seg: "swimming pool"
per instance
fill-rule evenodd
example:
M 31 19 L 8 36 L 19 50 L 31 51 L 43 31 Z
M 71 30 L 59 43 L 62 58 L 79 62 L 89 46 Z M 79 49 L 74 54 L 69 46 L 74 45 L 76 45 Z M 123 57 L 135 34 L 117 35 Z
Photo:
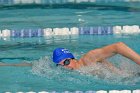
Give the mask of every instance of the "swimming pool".
M 95 90 L 93 91 L 104 90 L 131 90 L 140 89 L 140 78 L 138 74 L 140 70 L 140 67 L 135 64 L 129 60 L 118 55 L 108 60 L 114 63 L 117 67 L 123 68 L 126 73 L 121 76 L 116 75 L 110 72 L 104 68 L 105 71 L 101 77 L 96 75 L 92 75 L 84 72 L 83 70 L 96 69 L 92 67 L 88 68 L 84 68 L 78 71 L 72 71 L 66 70 L 61 67 L 56 67 L 56 65 L 52 63 L 52 52 L 55 48 L 60 47 L 68 48 L 72 52 L 73 52 L 77 59 L 85 53 L 92 49 L 99 48 L 104 46 L 110 44 L 121 41 L 124 42 L 132 48 L 138 53 L 140 54 L 139 44 L 140 42 L 140 34 L 128 34 L 122 35 L 124 34 L 114 35 L 71 35 L 38 37 L 26 38 L 28 37 L 18 38 L 13 37 L 5 38 L 1 37 L 0 44 L 0 49 L 1 53 L 0 58 L 0 62 L 11 63 L 19 63 L 24 62 L 33 63 L 33 67 L 0 67 L 0 83 L 1 81 L 0 87 L 0 91 L 3 92 L 8 91 L 13 92 L 22 91 L 24 92 L 33 91 L 37 92 L 42 91 L 56 91 L 60 92 L 67 91 L 84 91 Z M 127 8 L 122 10 L 114 8 L 100 7 L 87 7 L 86 9 L 73 7 L 69 8 L 62 7 L 53 9 L 41 8 L 20 9 L 14 6 L 14 9 L 1 9 L 0 14 L 0 30 L 7 29 L 13 30 L 46 28 L 77 27 L 81 27 L 104 26 L 129 25 L 140 25 L 139 20 L 140 13 L 138 9 L 136 11 L 130 8 Z M 127 74 L 130 72 L 131 74 Z

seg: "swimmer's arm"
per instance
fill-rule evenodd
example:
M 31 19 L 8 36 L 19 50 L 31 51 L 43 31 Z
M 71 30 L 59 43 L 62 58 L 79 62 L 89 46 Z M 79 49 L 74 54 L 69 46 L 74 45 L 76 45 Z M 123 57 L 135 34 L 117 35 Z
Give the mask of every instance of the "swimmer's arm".
M 124 72 L 122 70 L 116 67 L 111 63 L 106 60 L 103 60 L 102 63 L 107 67 L 114 73 L 118 74 L 122 74 Z
M 0 63 L 0 66 L 12 66 L 21 67 L 32 66 L 32 64 L 30 63 L 25 63 L 13 64 L 4 63 Z

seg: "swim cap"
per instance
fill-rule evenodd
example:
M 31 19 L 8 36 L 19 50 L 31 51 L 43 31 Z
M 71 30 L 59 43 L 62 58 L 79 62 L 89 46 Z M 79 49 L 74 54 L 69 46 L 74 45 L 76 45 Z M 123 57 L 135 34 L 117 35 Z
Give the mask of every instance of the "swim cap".
M 56 48 L 53 52 L 53 62 L 57 64 L 63 60 L 67 58 L 74 58 L 73 54 L 68 51 L 70 50 L 63 48 Z

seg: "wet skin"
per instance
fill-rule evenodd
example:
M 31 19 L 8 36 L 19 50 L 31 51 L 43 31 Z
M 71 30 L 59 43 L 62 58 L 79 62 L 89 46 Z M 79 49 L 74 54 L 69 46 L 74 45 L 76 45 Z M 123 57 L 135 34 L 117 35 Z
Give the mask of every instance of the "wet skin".
M 117 54 L 119 54 L 123 56 L 128 58 L 129 59 L 133 61 L 137 64 L 140 65 L 140 55 L 139 55 L 125 44 L 123 42 L 120 42 L 106 46 L 105 47 L 93 50 L 92 50 L 88 52 L 79 59 L 80 60 L 72 59 L 70 60 L 70 64 L 66 66 L 64 66 L 65 68 L 72 69 L 78 69 L 82 67 L 83 66 L 87 66 L 93 64 L 91 65 L 96 65 L 97 63 L 101 63 L 106 66 L 113 71 L 117 73 L 120 73 L 120 70 L 117 68 L 111 63 L 106 60 L 106 59 L 111 57 Z M 63 62 L 67 59 L 62 60 L 59 64 L 62 65 L 65 63 Z

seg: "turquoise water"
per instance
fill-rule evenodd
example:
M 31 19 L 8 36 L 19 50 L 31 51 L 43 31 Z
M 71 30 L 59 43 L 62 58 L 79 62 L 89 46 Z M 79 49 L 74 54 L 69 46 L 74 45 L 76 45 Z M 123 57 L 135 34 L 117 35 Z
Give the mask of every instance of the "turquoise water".
M 101 65 L 97 67 L 91 67 L 83 68 L 77 71 L 73 71 L 67 70 L 61 67 L 56 67 L 56 65 L 52 63 L 52 52 L 55 48 L 60 47 L 68 48 L 75 56 L 78 59 L 84 54 L 90 50 L 102 47 L 106 45 L 121 41 L 124 42 L 138 53 L 140 54 L 139 44 L 140 42 L 140 34 L 136 35 L 110 35 L 104 36 L 106 35 L 98 36 L 93 35 L 67 36 L 46 37 L 34 38 L 0 38 L 0 62 L 9 63 L 18 63 L 25 62 L 34 64 L 32 67 L 0 67 L 0 91 L 2 92 L 9 91 L 13 92 L 22 91 L 26 92 L 31 91 L 60 91 L 58 92 L 67 91 L 74 91 L 78 90 L 82 91 L 93 90 L 114 90 L 112 89 L 120 90 L 127 89 L 132 90 L 139 89 L 140 83 L 140 77 L 138 73 L 140 73 L 140 67 L 133 62 L 119 55 L 116 56 L 109 59 L 107 59 L 118 67 L 123 69 L 124 73 L 123 75 L 119 75 L 111 73 L 110 71 Z M 40 8 L 20 9 L 18 7 L 11 9 L 0 9 L 0 29 L 13 29 L 36 28 L 59 27 L 65 27 L 96 26 L 101 26 L 108 25 L 106 26 L 119 25 L 139 25 L 140 17 L 140 12 L 132 9 L 123 9 L 121 10 L 112 8 L 106 9 L 108 8 L 95 7 L 83 9 L 84 8 L 53 8 L 55 9 Z M 101 68 L 104 70 L 100 75 L 93 75 L 88 73 L 88 71 L 98 69 Z
M 3 91 L 14 91 L 12 92 L 19 91 L 60 91 L 58 92 L 67 91 L 74 91 L 78 90 L 82 91 L 93 90 L 102 90 L 100 89 L 109 90 L 115 89 L 118 90 L 128 89 L 130 90 L 139 89 L 140 83 L 140 78 L 138 74 L 140 70 L 140 67 L 133 62 L 119 55 L 116 56 L 110 59 L 109 60 L 118 67 L 123 69 L 124 73 L 123 75 L 119 75 L 109 72 L 106 68 L 102 67 L 102 69 L 104 69 L 103 73 L 100 75 L 93 75 L 85 72 L 84 70 L 96 69 L 94 68 L 96 67 L 85 68 L 87 69 L 84 68 L 78 71 L 73 71 L 67 70 L 61 67 L 56 67 L 56 65 L 52 63 L 51 57 L 52 57 L 52 50 L 58 47 L 63 47 L 67 48 L 72 52 L 73 52 L 77 59 L 78 59 L 84 54 L 90 50 L 102 47 L 106 45 L 121 41 L 125 42 L 128 45 L 138 53 L 140 54 L 139 44 L 140 42 L 140 35 L 124 36 L 114 36 L 112 35 L 108 36 L 104 36 L 80 35 L 82 36 L 62 37 L 55 37 L 54 39 L 50 38 L 30 38 L 32 39 L 26 38 L 23 39 L 19 38 L 9 39 L 9 41 L 5 41 L 1 40 L 0 43 L 1 49 L 0 47 L 1 54 L 0 56 L 1 62 L 10 63 L 17 63 L 26 62 L 35 64 L 31 67 L 0 67 L 0 74 L 1 72 L 0 79 L 1 84 L 0 86 L 0 90 Z
M 125 6 L 115 6 L 93 5 L 82 5 L 64 5 L 64 7 L 61 6 L 63 5 L 55 6 L 35 6 L 29 7 L 25 6 L 19 7 L 21 6 L 15 6 L 11 7 L 1 8 L 0 13 L 0 28 L 3 29 L 14 29 L 33 28 L 38 28 L 57 27 L 72 27 L 91 26 L 103 26 L 129 25 L 140 25 L 139 20 L 140 22 L 140 17 L 139 19 L 140 13 L 140 8 L 135 8 L 132 2 L 133 7 L 131 7 L 131 3 L 129 3 L 129 6 L 123 5 Z M 136 6 L 140 6 L 140 3 L 137 3 Z

